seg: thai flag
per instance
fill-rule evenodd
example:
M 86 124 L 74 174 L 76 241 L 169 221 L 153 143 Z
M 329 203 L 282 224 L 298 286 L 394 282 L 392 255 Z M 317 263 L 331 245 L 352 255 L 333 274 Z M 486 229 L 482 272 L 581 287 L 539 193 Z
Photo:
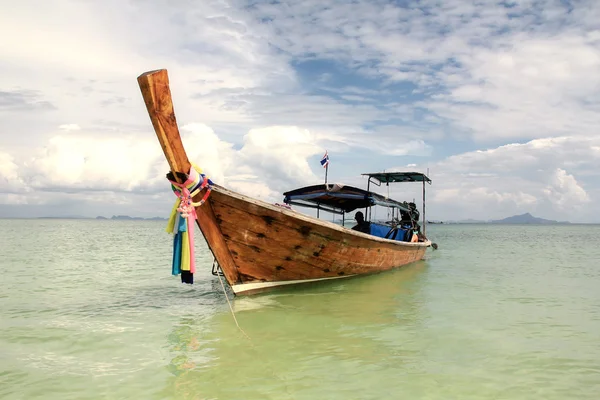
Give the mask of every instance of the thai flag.
M 322 158 L 320 162 L 321 164 L 324 168 L 328 166 L 329 162 L 329 157 L 327 151 L 326 152 Z

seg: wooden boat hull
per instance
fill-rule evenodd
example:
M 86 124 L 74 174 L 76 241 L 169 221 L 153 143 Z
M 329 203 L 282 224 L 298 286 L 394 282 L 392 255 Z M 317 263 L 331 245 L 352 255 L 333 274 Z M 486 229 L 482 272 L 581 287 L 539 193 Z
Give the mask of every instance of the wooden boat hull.
M 422 259 L 430 242 L 411 243 L 388 240 L 357 232 L 333 223 L 309 217 L 298 212 L 257 200 L 220 187 L 214 187 L 207 203 L 197 208 L 199 216 L 198 223 L 228 282 L 236 294 L 249 294 L 282 286 L 375 273 L 402 266 Z M 217 227 L 219 232 L 210 234 Z
M 389 240 L 354 231 L 332 223 L 314 218 L 277 206 L 245 196 L 215 185 L 206 202 L 196 208 L 198 224 L 227 281 L 236 294 L 249 294 L 279 286 L 376 273 L 404 265 L 422 259 L 430 242 L 410 243 Z M 182 143 L 175 116 L 170 91 L 167 70 L 148 71 L 137 78 L 154 129 L 172 172 L 189 173 L 191 165 Z M 194 197 L 194 202 L 199 202 L 206 193 L 206 188 Z

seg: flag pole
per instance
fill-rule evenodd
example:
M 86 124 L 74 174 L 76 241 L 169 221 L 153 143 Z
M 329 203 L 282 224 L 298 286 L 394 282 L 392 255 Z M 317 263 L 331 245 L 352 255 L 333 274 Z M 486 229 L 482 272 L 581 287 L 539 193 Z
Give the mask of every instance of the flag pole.
M 325 173 L 325 187 L 327 184 L 328 173 L 329 159 L 327 149 L 321 160 L 321 165 L 326 168 Z

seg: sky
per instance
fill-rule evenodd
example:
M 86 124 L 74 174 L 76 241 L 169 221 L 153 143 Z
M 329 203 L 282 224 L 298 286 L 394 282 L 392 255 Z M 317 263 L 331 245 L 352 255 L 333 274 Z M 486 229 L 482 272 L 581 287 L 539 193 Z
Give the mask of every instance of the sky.
M 203 168 L 213 181 L 236 191 L 273 203 L 282 201 L 284 191 L 325 181 L 319 161 L 326 150 L 330 156 L 328 181 L 366 188 L 365 171 L 428 171 L 433 183 L 427 187 L 427 218 L 436 220 L 495 219 L 528 212 L 538 217 L 575 222 L 600 222 L 600 4 L 595 0 L 443 1 L 320 0 L 286 1 L 101 0 L 0 1 L 0 217 L 131 215 L 147 217 L 168 215 L 175 198 L 164 175 L 169 171 L 145 108 L 136 79 L 143 72 L 163 68 L 168 70 L 177 120 L 190 159 Z M 400 200 L 422 199 L 419 184 L 398 184 L 378 190 Z

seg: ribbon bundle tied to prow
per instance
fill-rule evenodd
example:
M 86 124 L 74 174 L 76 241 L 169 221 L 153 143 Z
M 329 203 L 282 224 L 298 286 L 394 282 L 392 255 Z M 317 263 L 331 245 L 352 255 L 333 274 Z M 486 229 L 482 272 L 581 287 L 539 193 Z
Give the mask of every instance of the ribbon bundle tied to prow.
M 197 218 L 196 207 L 201 206 L 207 199 L 211 191 L 212 181 L 205 176 L 200 168 L 192 164 L 189 174 L 177 172 L 169 172 L 166 178 L 170 181 L 172 189 L 177 198 L 171 212 L 166 231 L 174 235 L 172 269 L 172 275 L 181 275 L 182 282 L 192 284 L 195 271 L 194 232 L 194 223 Z M 203 197 L 199 202 L 194 202 L 192 198 L 206 188 L 206 192 Z M 184 182 L 179 184 L 178 180 Z

